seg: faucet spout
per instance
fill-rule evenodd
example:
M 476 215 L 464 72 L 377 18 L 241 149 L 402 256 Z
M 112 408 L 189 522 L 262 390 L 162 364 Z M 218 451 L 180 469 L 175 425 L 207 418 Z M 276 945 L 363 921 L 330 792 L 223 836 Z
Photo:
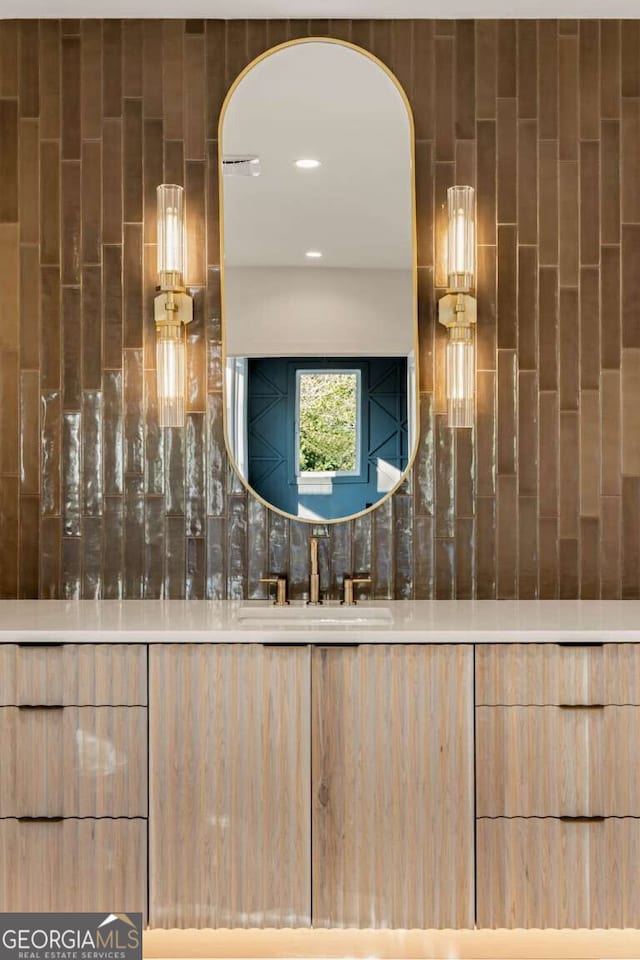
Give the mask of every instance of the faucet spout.
M 310 539 L 310 572 L 309 595 L 308 604 L 316 605 L 321 603 L 320 594 L 320 580 L 318 560 L 318 540 L 315 536 Z

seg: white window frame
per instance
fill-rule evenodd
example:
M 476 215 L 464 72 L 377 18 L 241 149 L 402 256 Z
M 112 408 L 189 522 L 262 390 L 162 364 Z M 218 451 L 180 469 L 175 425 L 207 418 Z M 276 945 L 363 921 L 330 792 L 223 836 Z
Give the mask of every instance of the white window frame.
M 340 477 L 358 477 L 361 473 L 362 419 L 362 371 L 358 368 L 307 368 L 303 367 L 296 370 L 295 423 L 295 474 L 298 479 L 319 481 Z M 315 374 L 326 375 L 355 375 L 356 379 L 356 453 L 355 457 L 356 467 L 353 471 L 300 471 L 300 385 L 302 376 Z
M 226 388 L 225 393 L 227 412 L 227 425 L 228 439 L 237 469 L 243 478 L 248 478 L 248 425 L 247 421 L 248 411 L 248 359 L 243 357 L 228 357 L 226 363 Z

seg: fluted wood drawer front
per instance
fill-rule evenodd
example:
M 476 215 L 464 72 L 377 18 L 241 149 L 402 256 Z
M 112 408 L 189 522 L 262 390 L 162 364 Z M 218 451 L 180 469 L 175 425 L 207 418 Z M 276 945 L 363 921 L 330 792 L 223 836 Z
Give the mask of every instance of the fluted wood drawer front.
M 640 922 L 640 821 L 632 818 L 566 822 L 558 819 L 516 818 L 512 819 L 479 819 L 477 823 L 477 925 L 482 928 L 548 927 L 559 928 L 638 927 Z
M 1 707 L 0 712 L 0 817 L 31 816 L 98 817 L 147 817 L 147 710 L 143 707 L 91 707 L 35 708 Z
M 31 912 L 85 911 L 96 912 L 126 911 L 146 913 L 146 821 L 140 819 L 124 820 L 73 819 L 43 822 L 21 822 L 15 819 L 0 820 L 0 911 Z
M 363 645 L 357 648 L 333 646 L 312 651 L 312 808 L 313 926 L 422 928 L 474 926 L 473 697 L 473 651 L 469 645 Z
M 573 815 L 640 816 L 640 708 L 633 706 L 607 706 L 600 708 L 565 708 L 553 706 L 506 707 L 477 707 L 476 712 L 476 779 L 478 816 L 554 816 Z
M 476 647 L 476 703 L 482 705 L 585 704 L 629 704 L 640 705 L 640 644 L 610 643 L 592 646 L 549 644 L 481 644 Z
M 35 645 L 1 644 L 0 649 L 0 705 L 25 704 L 118 705 L 145 705 L 147 701 L 147 649 L 145 644 L 85 644 Z

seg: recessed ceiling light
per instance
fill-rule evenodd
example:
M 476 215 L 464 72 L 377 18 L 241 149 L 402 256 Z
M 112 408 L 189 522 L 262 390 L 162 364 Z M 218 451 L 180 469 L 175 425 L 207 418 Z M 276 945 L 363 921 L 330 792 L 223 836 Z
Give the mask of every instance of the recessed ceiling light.
M 295 161 L 295 166 L 301 169 L 315 169 L 321 165 L 321 161 L 313 158 L 302 158 Z
M 305 255 L 308 259 L 309 258 L 313 259 L 320 258 L 323 256 L 322 252 L 317 250 L 307 250 Z

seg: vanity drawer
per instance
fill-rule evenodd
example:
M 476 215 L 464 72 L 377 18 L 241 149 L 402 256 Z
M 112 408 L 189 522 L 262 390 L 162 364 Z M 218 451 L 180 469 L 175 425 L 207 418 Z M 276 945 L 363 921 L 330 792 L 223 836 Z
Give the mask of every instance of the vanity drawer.
M 573 928 L 624 927 L 637 928 L 640 923 L 640 821 L 630 818 L 595 821 L 564 821 L 557 819 L 479 819 L 477 823 L 477 926 L 481 928 Z
M 1 707 L 0 715 L 0 817 L 147 817 L 147 710 L 143 707 L 27 707 Z
M 477 815 L 491 817 L 542 817 L 572 815 L 640 816 L 640 708 L 633 706 L 606 706 L 598 708 L 544 706 L 476 707 L 476 765 Z
M 145 644 L 69 644 L 35 645 L 1 644 L 0 649 L 0 705 L 43 704 L 102 705 L 145 705 L 147 701 L 147 650 Z
M 123 910 L 146 913 L 146 821 L 138 819 L 126 820 L 98 819 L 22 822 L 15 819 L 0 820 L 0 912 L 51 912 L 82 911 L 106 913 Z
M 588 645 L 534 644 L 479 644 L 476 649 L 476 703 L 482 705 L 585 704 L 629 704 L 640 705 L 640 644 L 611 643 Z

